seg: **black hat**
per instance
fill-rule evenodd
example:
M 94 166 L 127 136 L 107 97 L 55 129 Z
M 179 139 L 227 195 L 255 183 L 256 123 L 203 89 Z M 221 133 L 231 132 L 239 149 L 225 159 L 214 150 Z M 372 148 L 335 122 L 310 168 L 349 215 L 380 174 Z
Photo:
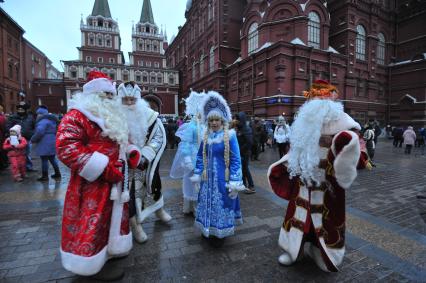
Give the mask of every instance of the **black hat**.
M 29 106 L 26 102 L 22 101 L 20 102 L 19 103 L 16 108 L 18 109 L 22 109 L 27 110 L 29 109 Z

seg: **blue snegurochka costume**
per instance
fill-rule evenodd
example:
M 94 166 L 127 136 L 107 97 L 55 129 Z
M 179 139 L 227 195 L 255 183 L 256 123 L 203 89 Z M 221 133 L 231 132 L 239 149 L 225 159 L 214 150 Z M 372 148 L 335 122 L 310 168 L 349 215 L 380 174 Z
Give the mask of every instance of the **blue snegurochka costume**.
M 194 184 L 190 181 L 195 166 L 198 149 L 203 137 L 204 126 L 201 120 L 201 110 L 200 105 L 205 96 L 205 93 L 198 93 L 194 91 L 191 91 L 190 96 L 185 100 L 186 106 L 185 114 L 192 117 L 190 122 L 186 123 L 179 128 L 175 135 L 181 139 L 171 168 L 170 175 L 173 178 L 178 179 L 182 179 L 182 187 L 184 202 L 183 207 L 183 211 L 185 214 L 193 212 L 195 216 L 195 209 L 197 204 L 198 192 L 195 188 Z
M 228 125 L 232 118 L 228 105 L 221 95 L 215 92 L 208 92 L 202 105 L 203 113 L 203 121 L 207 124 L 209 117 L 218 117 L 222 119 L 224 128 L 216 132 L 206 129 L 202 142 L 198 151 L 196 164 L 193 177 L 191 177 L 191 181 L 196 182 L 200 181 L 200 189 L 198 197 L 198 204 L 196 214 L 195 226 L 200 229 L 202 234 L 207 237 L 212 236 L 219 238 L 224 238 L 234 234 L 234 226 L 242 223 L 242 217 L 238 195 L 238 191 L 244 190 L 244 186 L 242 180 L 242 175 L 240 153 L 236 134 L 234 130 L 228 130 Z

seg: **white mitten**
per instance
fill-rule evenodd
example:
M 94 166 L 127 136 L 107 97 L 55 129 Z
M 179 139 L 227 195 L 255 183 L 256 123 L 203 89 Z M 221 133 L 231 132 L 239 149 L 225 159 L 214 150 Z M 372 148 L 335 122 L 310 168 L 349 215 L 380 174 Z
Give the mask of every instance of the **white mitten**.
M 191 177 L 190 176 L 190 180 L 194 186 L 196 192 L 198 195 L 199 189 L 200 191 L 201 176 L 196 174 Z
M 228 196 L 232 199 L 234 199 L 238 197 L 238 192 L 243 190 L 245 189 L 244 185 L 240 182 L 230 181 L 230 182 L 226 184 L 226 188 L 227 188 L 229 193 Z

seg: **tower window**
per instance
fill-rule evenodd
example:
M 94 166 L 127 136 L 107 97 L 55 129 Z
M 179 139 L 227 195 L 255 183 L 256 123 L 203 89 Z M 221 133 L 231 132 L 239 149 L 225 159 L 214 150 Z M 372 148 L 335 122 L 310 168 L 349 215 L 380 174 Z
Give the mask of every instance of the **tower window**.
M 377 52 L 377 63 L 382 65 L 385 64 L 385 47 L 386 49 L 385 42 L 385 38 L 383 34 L 381 33 L 379 33 L 378 36 L 379 41 L 378 42 L 377 49 L 376 54 Z
M 365 60 L 366 48 L 366 32 L 363 26 L 362 25 L 358 25 L 357 27 L 356 46 L 356 59 L 363 60 Z
M 313 47 L 316 48 L 320 48 L 320 20 L 319 15 L 315 12 L 311 12 L 309 13 L 308 32 L 308 45 Z
M 92 60 L 91 56 L 86 56 L 86 62 L 92 62 Z
M 248 54 L 250 54 L 257 50 L 258 48 L 258 25 L 255 21 L 250 27 L 249 29 L 248 38 Z

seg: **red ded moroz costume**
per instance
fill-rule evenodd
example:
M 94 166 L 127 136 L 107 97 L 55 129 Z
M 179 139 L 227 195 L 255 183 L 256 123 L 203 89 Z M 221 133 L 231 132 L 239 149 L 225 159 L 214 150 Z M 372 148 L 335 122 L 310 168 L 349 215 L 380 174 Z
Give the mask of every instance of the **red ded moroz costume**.
M 58 129 L 56 145 L 59 159 L 72 171 L 65 199 L 63 214 L 61 248 L 61 257 L 64 268 L 74 273 L 86 276 L 98 273 L 109 258 L 128 254 L 132 246 L 132 236 L 129 230 L 127 197 L 125 193 L 112 195 L 112 191 L 116 190 L 120 191 L 120 185 L 123 179 L 123 174 L 117 162 L 120 158 L 120 145 L 124 146 L 127 142 L 128 132 L 124 116 L 120 116 L 116 99 L 107 99 L 105 93 L 116 93 L 115 85 L 107 78 L 103 74 L 94 72 L 90 74 L 94 79 L 85 84 L 83 88 L 83 93 L 77 94 L 70 102 L 69 112 L 65 115 Z
M 289 201 L 286 215 L 280 232 L 279 243 L 284 252 L 279 258 L 280 263 L 286 265 L 292 264 L 304 250 L 317 264 L 323 271 L 338 271 L 338 266 L 342 263 L 345 251 L 345 190 L 349 188 L 357 175 L 357 169 L 366 166 L 366 155 L 361 153 L 359 137 L 356 132 L 360 130 L 360 125 L 344 112 L 342 104 L 333 100 L 337 97 L 337 89 L 325 81 L 316 81 L 310 90 L 304 93 L 308 100 L 300 109 L 292 126 L 292 134 L 290 140 L 290 151 L 279 161 L 271 165 L 268 174 L 270 185 L 277 195 Z

